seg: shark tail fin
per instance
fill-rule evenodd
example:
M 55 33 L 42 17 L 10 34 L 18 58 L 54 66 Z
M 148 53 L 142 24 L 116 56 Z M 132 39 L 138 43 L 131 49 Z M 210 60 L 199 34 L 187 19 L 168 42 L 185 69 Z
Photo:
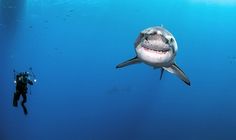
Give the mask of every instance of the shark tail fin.
M 177 65 L 177 64 L 174 63 L 174 64 L 169 67 L 163 67 L 164 69 L 171 73 L 176 75 L 178 77 L 184 82 L 188 85 L 190 86 L 191 85 L 190 81 L 186 75 Z

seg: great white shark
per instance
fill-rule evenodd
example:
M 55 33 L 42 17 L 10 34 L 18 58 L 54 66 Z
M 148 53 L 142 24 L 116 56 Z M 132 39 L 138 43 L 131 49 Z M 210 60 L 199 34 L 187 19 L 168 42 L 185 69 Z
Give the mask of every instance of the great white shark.
M 143 63 L 144 63 L 156 69 L 156 68 L 160 68 L 161 70 L 161 74 L 160 78 L 161 80 L 164 70 L 165 70 L 175 75 L 188 85 L 190 86 L 190 81 L 186 75 L 177 65 L 175 61 L 175 59 L 178 48 L 176 40 L 172 34 L 166 29 L 162 26 L 155 26 L 157 27 L 152 27 L 142 30 L 134 43 L 136 55 L 135 57 L 117 65 L 116 68 L 120 68 L 134 64 Z

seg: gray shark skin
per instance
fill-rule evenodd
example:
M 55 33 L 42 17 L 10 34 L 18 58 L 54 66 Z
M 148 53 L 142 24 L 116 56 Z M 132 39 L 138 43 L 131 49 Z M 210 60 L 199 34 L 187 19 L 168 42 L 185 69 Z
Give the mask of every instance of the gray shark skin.
M 175 61 L 175 58 L 178 48 L 176 40 L 172 34 L 162 26 L 155 26 L 157 27 L 152 27 L 145 29 L 140 33 L 135 42 L 135 49 L 136 55 L 135 57 L 117 65 L 116 68 L 120 68 L 135 64 L 143 63 L 148 65 L 156 69 L 156 68 L 160 68 L 161 70 L 161 74 L 160 78 L 161 80 L 164 70 L 165 70 L 175 75 L 188 85 L 190 86 L 190 81 L 186 75 L 177 65 Z

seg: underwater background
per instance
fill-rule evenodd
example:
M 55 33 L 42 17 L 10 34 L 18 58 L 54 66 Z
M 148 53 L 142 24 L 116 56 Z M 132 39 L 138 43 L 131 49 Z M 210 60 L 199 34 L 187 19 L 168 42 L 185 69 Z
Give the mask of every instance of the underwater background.
M 51 140 L 55 139 L 60 140 L 236 140 L 236 135 L 236 55 L 236 0 L 100 0 L 0 0 L 0 140 Z M 163 79 L 159 81 L 160 71 L 143 64 L 134 65 L 118 70 L 114 68 L 117 64 L 135 56 L 134 47 L 134 42 L 140 31 L 148 27 L 162 25 L 176 37 L 179 49 L 176 59 L 177 63 L 189 77 L 191 81 L 191 87 L 187 86 L 175 76 L 167 72 L 163 74 Z M 31 66 L 37 77 L 37 82 L 31 87 L 32 95 L 28 94 L 28 101 L 26 105 L 30 114 L 24 116 L 21 106 L 15 109 L 12 105 L 13 94 L 15 89 L 13 71 L 27 71 Z

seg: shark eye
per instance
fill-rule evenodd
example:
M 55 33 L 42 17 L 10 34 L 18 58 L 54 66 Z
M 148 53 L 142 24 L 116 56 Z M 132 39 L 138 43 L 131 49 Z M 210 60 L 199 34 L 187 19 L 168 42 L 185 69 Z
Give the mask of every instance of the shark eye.
M 168 35 L 164 37 L 167 39 L 167 43 L 169 43 L 169 44 L 174 42 L 174 38 L 171 36 Z

